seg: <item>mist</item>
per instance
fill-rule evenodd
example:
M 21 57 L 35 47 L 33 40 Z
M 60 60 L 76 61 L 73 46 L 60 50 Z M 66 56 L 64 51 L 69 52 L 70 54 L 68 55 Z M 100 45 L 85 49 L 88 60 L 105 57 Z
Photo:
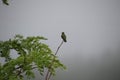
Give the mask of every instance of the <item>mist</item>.
M 61 32 L 65 32 L 67 36 L 67 43 L 64 43 L 60 49 L 58 53 L 58 56 L 62 63 L 66 65 L 67 69 L 65 70 L 59 70 L 59 68 L 56 72 L 56 76 L 52 77 L 53 80 L 120 80 L 120 26 L 120 0 L 10 0 L 10 6 L 6 6 L 1 3 L 0 4 L 0 40 L 7 40 L 12 37 L 16 34 L 20 34 L 24 36 L 43 36 L 47 38 L 48 38 L 48 40 L 44 42 L 47 43 L 51 49 L 55 52 L 57 48 L 61 41 L 60 34 L 61 36 Z M 39 75 L 36 71 L 36 79 L 34 80 L 39 80 Z

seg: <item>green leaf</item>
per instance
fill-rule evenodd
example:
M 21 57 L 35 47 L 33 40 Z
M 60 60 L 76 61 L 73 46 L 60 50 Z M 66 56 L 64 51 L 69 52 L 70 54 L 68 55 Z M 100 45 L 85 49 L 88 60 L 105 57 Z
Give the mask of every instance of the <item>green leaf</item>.
M 23 80 L 25 76 L 26 77 L 30 79 L 35 77 L 33 70 L 37 68 L 38 72 L 39 70 L 40 75 L 45 76 L 43 75 L 46 68 L 49 69 L 53 76 L 54 74 L 55 76 L 55 72 L 57 68 L 65 69 L 66 68 L 53 53 L 52 51 L 47 44 L 44 43 L 40 40 L 47 40 L 46 38 L 39 36 L 26 37 L 26 38 L 20 35 L 16 35 L 15 37 L 6 41 L 0 41 L 0 58 L 5 58 L 6 61 L 2 66 L 0 62 L 0 80 Z M 16 51 L 17 55 L 16 58 L 13 59 L 11 56 L 11 54 L 13 54 L 11 50 L 12 50 Z M 50 65 L 53 61 L 53 58 L 54 60 L 55 58 L 54 63 L 51 68 L 50 70 Z M 24 74 L 26 75 L 23 75 Z
M 35 77 L 34 73 L 30 70 L 27 70 L 25 74 L 26 74 L 27 78 L 35 78 Z
M 8 5 L 9 5 L 8 0 L 2 0 L 3 4 Z

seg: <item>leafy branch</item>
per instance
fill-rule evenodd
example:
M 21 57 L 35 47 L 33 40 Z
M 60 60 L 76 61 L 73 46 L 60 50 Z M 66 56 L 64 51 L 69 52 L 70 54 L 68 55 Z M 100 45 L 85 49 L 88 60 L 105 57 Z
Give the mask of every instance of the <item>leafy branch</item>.
M 37 68 L 41 76 L 45 76 L 47 75 L 43 75 L 45 71 L 45 69 L 48 69 L 51 77 L 51 75 L 55 75 L 55 70 L 56 68 L 60 68 L 65 69 L 65 66 L 60 62 L 56 56 L 57 53 L 59 49 L 57 50 L 55 54 L 53 54 L 52 50 L 45 44 L 40 41 L 43 40 L 47 40 L 46 38 L 38 36 L 36 37 L 28 37 L 24 38 L 24 37 L 20 35 L 16 35 L 13 39 L 10 39 L 6 41 L 0 41 L 0 58 L 3 58 L 4 60 L 4 62 L 3 65 L 0 61 L 0 80 L 23 80 L 25 76 L 29 79 L 30 78 L 35 78 L 35 76 L 33 70 Z M 14 59 L 11 55 L 15 53 L 16 52 L 17 55 Z M 63 43 L 62 41 L 61 46 Z M 14 50 L 15 52 L 13 52 Z M 60 46 L 59 47 L 60 49 Z
M 59 50 L 63 43 L 63 42 L 67 42 L 65 33 L 63 31 L 61 35 L 62 41 L 58 47 L 55 53 L 55 56 L 56 56 Z M 54 58 L 51 64 L 50 63 L 50 68 L 48 70 L 46 75 L 45 80 L 49 80 L 51 77 L 52 73 L 50 71 L 51 68 L 54 63 L 55 59 L 55 57 Z
M 8 5 L 9 5 L 8 0 L 2 0 L 3 4 Z

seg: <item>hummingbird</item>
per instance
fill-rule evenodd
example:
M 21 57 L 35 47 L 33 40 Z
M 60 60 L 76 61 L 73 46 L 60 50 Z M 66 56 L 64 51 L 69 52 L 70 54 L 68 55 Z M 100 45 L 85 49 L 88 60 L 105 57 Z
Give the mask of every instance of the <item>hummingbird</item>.
M 63 32 L 62 32 L 61 37 L 65 43 L 66 42 L 67 42 L 65 33 Z

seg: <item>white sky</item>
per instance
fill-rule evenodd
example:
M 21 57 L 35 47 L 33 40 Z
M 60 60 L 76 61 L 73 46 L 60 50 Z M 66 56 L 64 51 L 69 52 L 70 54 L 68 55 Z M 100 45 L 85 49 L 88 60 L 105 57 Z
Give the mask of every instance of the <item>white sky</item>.
M 16 34 L 21 34 L 25 36 L 36 36 L 38 35 L 43 36 L 48 38 L 48 41 L 44 41 L 47 42 L 54 52 L 61 41 L 61 40 L 60 36 L 63 31 L 65 32 L 67 36 L 68 42 L 63 45 L 58 54 L 62 62 L 66 65 L 68 69 L 65 71 L 59 71 L 57 72 L 57 76 L 54 77 L 55 80 L 120 80 L 120 75 L 119 77 L 120 71 L 120 18 L 120 0 L 9 0 L 10 4 L 10 6 L 6 6 L 1 3 L 0 4 L 0 40 L 4 40 L 8 39 L 12 37 Z

